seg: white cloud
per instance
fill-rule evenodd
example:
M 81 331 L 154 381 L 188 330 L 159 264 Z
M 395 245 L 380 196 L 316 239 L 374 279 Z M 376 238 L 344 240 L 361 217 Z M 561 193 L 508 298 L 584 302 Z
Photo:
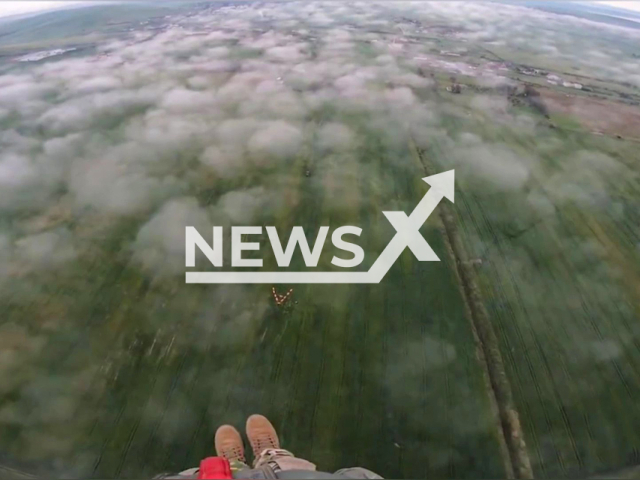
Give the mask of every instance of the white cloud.
M 268 166 L 272 158 L 289 158 L 295 155 L 299 150 L 302 144 L 303 136 L 300 129 L 284 121 L 274 121 L 272 122 L 267 122 L 255 133 L 251 137 L 248 144 L 251 153 L 256 163 L 263 166 Z
M 133 244 L 133 258 L 146 270 L 155 275 L 175 275 L 184 273 L 184 258 L 185 226 L 193 226 L 203 235 L 207 232 L 212 232 L 212 222 L 208 211 L 200 206 L 195 198 L 187 197 L 171 200 L 167 203 L 141 227 Z

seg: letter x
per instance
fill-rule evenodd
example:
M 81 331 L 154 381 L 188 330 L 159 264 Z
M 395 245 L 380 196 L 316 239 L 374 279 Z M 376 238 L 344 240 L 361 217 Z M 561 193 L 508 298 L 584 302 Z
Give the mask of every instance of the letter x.
M 419 229 L 422 225 L 416 217 L 420 215 L 416 215 L 418 208 L 409 217 L 403 211 L 396 211 L 382 212 L 397 231 L 396 236 L 402 244 L 402 251 L 407 245 L 419 261 L 437 261 L 440 259 L 420 233 Z

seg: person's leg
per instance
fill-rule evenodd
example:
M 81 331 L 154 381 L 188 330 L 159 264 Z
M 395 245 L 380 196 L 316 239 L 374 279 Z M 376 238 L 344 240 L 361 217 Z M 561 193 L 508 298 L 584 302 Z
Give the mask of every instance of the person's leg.
M 216 454 L 228 460 L 230 465 L 231 471 L 235 472 L 249 467 L 246 463 L 244 452 L 244 447 L 242 439 L 239 432 L 232 425 L 222 425 L 216 432 L 214 441 L 215 445 Z
M 261 415 L 253 415 L 247 419 L 246 428 L 246 433 L 252 448 L 254 455 L 254 468 L 268 466 L 275 472 L 282 470 L 315 470 L 316 466 L 312 463 L 306 460 L 297 458 L 290 452 L 280 448 L 280 442 L 274 427 L 268 419 Z
M 381 479 L 384 478 L 375 473 L 367 469 L 360 467 L 352 467 L 348 468 L 341 469 L 335 472 L 336 475 L 340 475 L 344 477 L 356 479 Z

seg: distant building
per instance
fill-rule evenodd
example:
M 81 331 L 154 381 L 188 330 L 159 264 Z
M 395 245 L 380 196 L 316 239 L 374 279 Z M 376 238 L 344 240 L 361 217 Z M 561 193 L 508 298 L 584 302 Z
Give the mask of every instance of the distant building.
M 582 90 L 583 86 L 581 85 L 583 84 L 564 81 L 562 84 L 565 87 L 569 88 L 573 88 L 577 89 Z
M 543 70 L 534 68 L 526 67 L 516 67 L 516 70 L 520 73 L 531 76 L 542 76 L 547 74 L 547 72 Z

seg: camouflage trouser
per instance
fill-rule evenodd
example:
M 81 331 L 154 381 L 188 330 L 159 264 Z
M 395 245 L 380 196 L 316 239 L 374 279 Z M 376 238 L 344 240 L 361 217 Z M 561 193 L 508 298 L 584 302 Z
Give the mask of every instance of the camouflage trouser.
M 254 461 L 254 468 L 249 467 L 247 464 L 237 461 L 231 461 L 230 466 L 234 478 L 255 480 L 274 479 L 278 479 L 278 472 L 290 470 L 297 470 L 295 471 L 308 470 L 315 471 L 317 466 L 306 460 L 294 457 L 289 451 L 281 449 L 267 449 L 261 453 L 259 457 Z M 359 467 L 352 467 L 339 470 L 334 474 L 345 478 L 360 479 L 381 479 L 382 477 L 369 470 Z M 197 478 L 198 472 L 198 468 L 193 468 L 179 473 L 178 475 L 157 477 L 155 478 L 174 479 L 184 479 Z
M 254 462 L 254 469 L 250 469 L 245 464 L 243 468 L 237 468 L 241 462 L 236 463 L 234 470 L 234 464 L 230 465 L 235 478 L 248 478 L 253 479 L 278 478 L 278 472 L 282 471 L 293 470 L 299 471 L 304 470 L 316 471 L 316 465 L 306 460 L 294 457 L 292 453 L 283 449 L 268 449 L 263 451 L 260 455 Z M 346 478 L 365 479 L 378 479 L 383 478 L 378 475 L 366 469 L 359 467 L 353 467 L 340 470 L 334 473 Z
M 254 468 L 258 469 L 267 465 L 274 472 L 285 470 L 316 470 L 316 466 L 312 463 L 303 459 L 297 458 L 289 451 L 282 449 L 265 449 L 254 461 Z

